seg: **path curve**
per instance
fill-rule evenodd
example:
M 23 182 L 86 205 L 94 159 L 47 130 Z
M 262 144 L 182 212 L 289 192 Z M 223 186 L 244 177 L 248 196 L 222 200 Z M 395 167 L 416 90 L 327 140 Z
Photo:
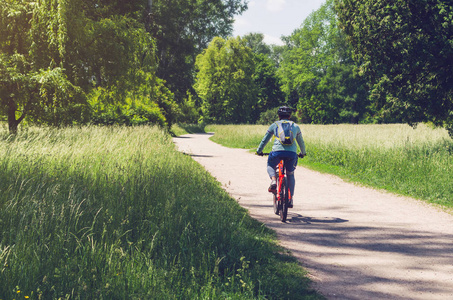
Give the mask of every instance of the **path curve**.
M 288 212 L 288 223 L 283 223 L 273 214 L 271 194 L 267 192 L 269 181 L 266 171 L 266 158 L 253 155 L 246 150 L 226 148 L 208 140 L 213 134 L 191 134 L 173 138 L 180 151 L 189 154 L 219 181 L 227 192 L 249 211 L 250 215 L 276 231 L 281 244 L 291 252 L 309 272 L 315 288 L 328 299 L 453 299 L 453 216 L 416 200 L 348 183 L 334 176 L 323 174 L 300 167 L 296 169 L 295 207 Z

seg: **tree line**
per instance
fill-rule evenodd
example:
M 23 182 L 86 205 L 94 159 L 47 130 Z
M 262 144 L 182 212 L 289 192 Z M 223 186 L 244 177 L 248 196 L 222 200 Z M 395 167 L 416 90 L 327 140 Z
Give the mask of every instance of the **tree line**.
M 244 0 L 202 0 L 198 1 L 182 0 L 138 0 L 134 1 L 112 0 L 0 0 L 0 113 L 7 121 L 11 132 L 16 132 L 20 122 L 41 123 L 59 126 L 64 125 L 89 123 L 100 124 L 124 124 L 128 125 L 152 123 L 168 127 L 191 108 L 186 99 L 193 83 L 192 75 L 195 57 L 216 36 L 228 36 L 232 30 L 233 17 L 247 8 Z
M 58 126 L 83 123 L 132 125 L 150 123 L 168 126 L 176 122 L 197 123 L 267 123 L 275 117 L 275 108 L 285 103 L 298 109 L 296 116 L 301 122 L 318 124 L 406 122 L 410 124 L 429 121 L 453 131 L 452 93 L 453 45 L 453 6 L 448 0 L 400 0 L 391 2 L 384 0 L 328 0 L 288 36 L 283 37 L 284 46 L 264 44 L 262 34 L 253 33 L 240 37 L 231 37 L 234 16 L 248 9 L 245 0 L 148 0 L 130 1 L 108 0 L 1 0 L 0 13 L 0 113 L 8 121 L 10 132 L 16 132 L 19 122 L 42 123 Z

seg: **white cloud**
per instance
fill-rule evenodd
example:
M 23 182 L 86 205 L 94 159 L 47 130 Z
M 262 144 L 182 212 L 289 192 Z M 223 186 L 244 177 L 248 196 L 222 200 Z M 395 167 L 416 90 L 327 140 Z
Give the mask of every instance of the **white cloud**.
M 250 27 L 251 24 L 250 23 L 247 19 L 242 16 L 236 16 L 235 20 L 234 21 L 234 25 L 236 29 L 241 29 L 245 28 Z
M 305 18 L 312 12 L 320 7 L 327 0 L 312 0 L 308 1 L 300 0 L 249 0 L 249 9 L 241 15 L 235 17 L 233 36 L 242 36 L 249 33 L 264 33 L 266 44 L 274 44 L 281 45 L 282 43 L 278 37 L 284 36 L 289 36 L 295 29 L 299 28 Z
M 282 11 L 286 3 L 286 0 L 267 0 L 266 5 L 266 9 L 271 12 L 277 12 Z
M 256 1 L 252 1 L 254 0 L 250 1 L 247 3 L 249 9 L 255 6 L 256 5 Z
M 269 45 L 271 45 L 272 44 L 281 46 L 285 44 L 283 42 L 280 38 L 273 36 L 265 34 L 264 33 L 264 37 L 263 42 Z

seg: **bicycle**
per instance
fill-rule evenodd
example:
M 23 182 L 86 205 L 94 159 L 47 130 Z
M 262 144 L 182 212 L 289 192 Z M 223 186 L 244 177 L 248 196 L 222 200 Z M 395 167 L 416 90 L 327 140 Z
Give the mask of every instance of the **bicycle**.
M 273 195 L 273 203 L 274 213 L 280 216 L 280 220 L 285 223 L 287 219 L 288 208 L 293 208 L 289 205 L 292 203 L 292 196 L 291 192 L 288 187 L 287 182 L 286 169 L 285 165 L 285 161 L 282 159 L 278 164 L 276 168 L 276 173 L 279 176 L 276 176 L 277 184 L 277 191 L 272 191 Z M 298 156 L 300 158 L 304 158 L 305 155 L 299 153 Z M 262 153 L 257 155 L 263 155 L 267 156 L 271 153 Z
M 286 170 L 283 158 L 279 163 L 276 168 L 276 172 L 279 176 L 276 176 L 277 182 L 277 187 L 276 191 L 272 192 L 273 194 L 273 203 L 274 213 L 280 216 L 280 220 L 283 222 L 286 222 L 289 205 L 292 197 L 291 192 L 288 187 L 287 183 Z M 263 155 L 269 155 L 269 153 L 263 153 Z

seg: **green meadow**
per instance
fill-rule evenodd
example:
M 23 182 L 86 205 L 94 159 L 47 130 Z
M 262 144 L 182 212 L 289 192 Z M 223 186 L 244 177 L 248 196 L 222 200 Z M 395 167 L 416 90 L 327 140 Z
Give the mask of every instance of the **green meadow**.
M 246 211 L 224 192 L 215 180 L 188 156 L 176 151 L 169 134 L 156 127 L 88 127 L 57 129 L 31 127 L 12 137 L 4 128 L 0 135 L 0 299 L 318 299 L 322 298 L 311 290 L 305 272 L 290 255 L 277 245 L 275 233 L 249 217 Z M 300 163 L 313 169 L 336 174 L 349 180 L 426 200 L 449 208 L 453 207 L 453 161 L 452 157 L 453 143 L 445 131 L 421 125 L 415 129 L 405 125 L 301 125 L 308 154 Z M 178 135 L 186 132 L 215 131 L 214 141 L 232 147 L 256 149 L 268 126 L 250 125 L 210 125 L 205 128 L 195 126 L 175 127 L 173 132 Z
M 290 255 L 277 245 L 275 233 L 253 219 L 231 198 L 209 174 L 188 156 L 176 151 L 169 134 L 155 127 L 86 127 L 61 129 L 29 128 L 14 136 L 7 135 L 6 130 L 0 134 L 0 299 L 257 299 L 321 299 L 310 288 L 306 273 Z
M 415 128 L 402 124 L 378 125 L 308 125 L 302 124 L 301 127 L 308 155 L 299 163 L 305 166 L 319 171 L 331 173 L 351 181 L 424 200 L 451 209 L 453 205 L 453 141 L 449 136 L 446 130 L 422 124 Z M 229 147 L 252 149 L 256 149 L 268 127 L 260 125 L 211 125 L 206 127 L 206 131 L 216 132 L 212 140 Z M 270 151 L 270 142 L 264 151 Z

